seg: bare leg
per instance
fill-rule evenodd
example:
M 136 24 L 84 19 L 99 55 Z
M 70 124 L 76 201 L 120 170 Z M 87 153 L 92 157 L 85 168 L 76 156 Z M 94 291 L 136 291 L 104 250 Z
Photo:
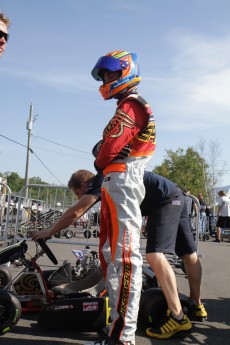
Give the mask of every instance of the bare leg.
M 183 313 L 179 297 L 178 295 L 176 279 L 174 272 L 171 266 L 163 253 L 147 253 L 146 257 L 151 267 L 155 273 L 158 281 L 166 299 L 168 307 L 176 319 L 183 319 Z
M 217 227 L 216 230 L 216 239 L 219 241 L 221 241 L 221 228 Z
M 196 252 L 193 253 L 184 255 L 182 258 L 184 262 L 186 272 L 188 279 L 190 290 L 190 297 L 197 305 L 201 304 L 200 295 L 201 284 L 202 270 L 201 264 Z

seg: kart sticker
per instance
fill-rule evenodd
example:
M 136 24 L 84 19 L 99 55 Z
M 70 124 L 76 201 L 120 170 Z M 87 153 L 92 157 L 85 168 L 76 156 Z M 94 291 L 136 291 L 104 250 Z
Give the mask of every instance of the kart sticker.
M 83 312 L 96 311 L 98 311 L 98 302 L 96 301 L 94 302 L 83 302 Z
M 83 260 L 85 256 L 85 253 L 83 251 L 77 250 L 72 250 L 73 254 L 77 257 L 78 260 Z
M 74 306 L 72 305 L 53 305 L 49 306 L 45 309 L 50 310 L 63 310 L 74 309 Z

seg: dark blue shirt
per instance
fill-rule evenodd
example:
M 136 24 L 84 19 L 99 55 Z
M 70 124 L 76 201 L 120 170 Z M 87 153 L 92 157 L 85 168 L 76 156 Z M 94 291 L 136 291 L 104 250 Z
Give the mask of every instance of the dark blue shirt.
M 143 216 L 149 215 L 154 208 L 159 208 L 161 203 L 167 199 L 173 197 L 180 195 L 182 192 L 178 186 L 173 182 L 164 177 L 146 170 L 144 173 L 144 184 L 146 192 L 144 199 L 140 207 Z
M 181 195 L 182 191 L 180 189 L 176 184 L 169 180 L 161 176 L 151 172 L 145 170 L 144 175 L 144 184 L 146 192 L 145 197 L 140 207 L 143 216 L 146 216 L 151 213 L 152 210 L 158 207 L 160 207 L 160 203 L 169 198 L 176 196 Z M 86 194 L 90 194 L 94 195 L 101 196 L 101 187 L 103 180 L 103 176 L 96 175 L 89 184 Z
M 88 186 L 87 192 L 85 194 L 95 195 L 101 197 L 101 187 L 103 180 L 103 176 L 97 174 L 97 175 L 94 176 L 89 183 Z M 100 200 L 99 198 L 98 202 Z

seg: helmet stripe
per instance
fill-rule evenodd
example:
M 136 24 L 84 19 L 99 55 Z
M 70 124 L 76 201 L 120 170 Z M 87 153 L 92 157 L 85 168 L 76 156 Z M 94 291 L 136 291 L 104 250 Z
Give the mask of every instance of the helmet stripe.
M 126 52 L 122 52 L 115 55 L 113 57 L 117 59 L 129 54 L 131 53 L 124 51 Z

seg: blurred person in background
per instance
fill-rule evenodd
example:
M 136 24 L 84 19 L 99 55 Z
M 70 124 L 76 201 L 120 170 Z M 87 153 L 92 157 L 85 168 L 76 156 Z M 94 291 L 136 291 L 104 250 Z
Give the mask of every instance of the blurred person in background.
M 199 192 L 197 196 L 197 198 L 199 202 L 199 237 L 201 240 L 206 231 L 208 210 L 206 201 L 204 200 L 203 193 L 201 192 Z
M 216 227 L 216 240 L 213 242 L 221 242 L 221 229 L 230 228 L 230 200 L 226 193 L 225 194 L 224 190 L 218 191 L 219 199 L 217 203 L 217 215 L 218 217 Z

